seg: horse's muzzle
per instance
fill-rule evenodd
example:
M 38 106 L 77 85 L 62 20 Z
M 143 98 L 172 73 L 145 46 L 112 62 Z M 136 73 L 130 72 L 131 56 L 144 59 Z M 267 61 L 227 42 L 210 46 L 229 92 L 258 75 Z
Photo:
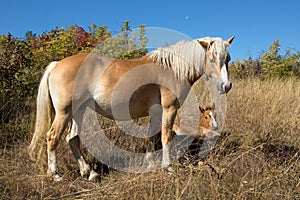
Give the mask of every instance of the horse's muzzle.
M 230 82 L 225 83 L 223 82 L 219 82 L 221 83 L 217 84 L 217 88 L 220 94 L 225 94 L 229 92 L 232 87 L 232 83 Z
M 222 86 L 224 92 L 227 93 L 231 90 L 232 86 L 232 84 L 233 83 L 229 82 L 226 84 L 223 83 Z
M 212 130 L 216 131 L 218 129 L 218 125 L 217 124 L 213 124 L 211 128 Z

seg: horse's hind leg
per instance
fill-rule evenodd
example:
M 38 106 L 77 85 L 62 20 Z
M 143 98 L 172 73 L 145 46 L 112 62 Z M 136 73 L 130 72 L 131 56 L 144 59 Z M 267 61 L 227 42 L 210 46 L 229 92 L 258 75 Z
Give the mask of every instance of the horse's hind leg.
M 80 173 L 82 177 L 89 176 L 88 178 L 89 180 L 93 180 L 97 178 L 96 177 L 100 176 L 93 170 L 91 168 L 86 162 L 80 149 L 80 139 L 78 134 L 80 130 L 79 129 L 78 122 L 77 124 L 75 120 L 72 120 L 72 125 L 70 134 L 68 135 L 66 139 L 69 144 L 72 151 L 78 163 L 79 169 L 80 169 Z
M 52 124 L 50 129 L 48 132 L 46 137 L 47 141 L 48 164 L 48 174 L 53 176 L 55 181 L 60 181 L 61 179 L 57 172 L 56 152 L 55 151 L 59 143 L 61 136 L 65 129 L 69 120 L 69 115 L 67 114 L 63 114 L 57 113 Z
M 148 165 L 146 170 L 150 170 L 154 169 L 155 165 L 155 152 L 157 149 L 157 145 L 159 138 L 159 133 L 161 129 L 162 111 L 161 106 L 157 104 L 155 104 L 155 105 L 151 107 L 149 112 L 150 118 L 150 124 L 148 132 L 148 137 L 146 151 L 145 159 L 144 160 L 146 165 Z

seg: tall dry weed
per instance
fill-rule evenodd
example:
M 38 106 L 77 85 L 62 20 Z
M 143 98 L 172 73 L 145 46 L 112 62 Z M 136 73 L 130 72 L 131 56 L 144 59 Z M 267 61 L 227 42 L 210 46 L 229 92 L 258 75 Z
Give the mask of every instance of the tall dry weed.
M 300 126 L 300 81 L 293 78 L 287 79 L 272 79 L 263 81 L 259 79 L 246 79 L 233 81 L 233 87 L 228 96 L 227 122 L 226 131 L 233 132 L 243 138 L 244 142 L 250 145 L 259 140 L 269 140 L 269 139 L 286 141 L 291 145 L 300 146 L 300 140 L 299 134 Z
M 291 78 L 287 79 L 260 80 L 256 79 L 232 80 L 234 88 L 228 93 L 226 124 L 216 145 L 204 160 L 208 165 L 195 166 L 189 165 L 183 166 L 176 162 L 172 164 L 175 173 L 171 176 L 166 170 L 159 170 L 154 172 L 138 174 L 121 172 L 110 170 L 110 174 L 102 176 L 101 182 L 97 183 L 88 182 L 86 179 L 79 177 L 79 171 L 75 160 L 66 142 L 62 140 L 58 155 L 58 168 L 63 174 L 64 182 L 56 183 L 40 172 L 28 156 L 27 148 L 31 137 L 20 139 L 10 132 L 19 132 L 21 124 L 13 129 L 15 123 L 11 125 L 9 130 L 3 129 L 1 150 L 0 175 L 0 199 L 135 199 L 300 199 L 299 191 L 300 183 L 300 143 L 299 139 L 300 127 L 300 80 Z M 107 128 L 107 137 L 116 144 L 127 146 L 128 150 L 140 151 L 131 145 L 138 142 L 133 138 L 120 136 L 120 130 L 115 130 L 115 124 L 105 119 L 101 125 L 103 129 Z M 204 81 L 200 80 L 194 87 L 197 94 L 200 105 L 205 107 L 210 101 Z M 32 125 L 29 120 L 23 130 L 29 130 Z

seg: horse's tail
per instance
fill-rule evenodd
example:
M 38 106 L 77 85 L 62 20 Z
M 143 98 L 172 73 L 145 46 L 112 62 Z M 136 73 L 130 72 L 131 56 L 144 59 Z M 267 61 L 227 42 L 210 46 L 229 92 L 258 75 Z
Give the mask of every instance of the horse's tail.
M 45 72 L 41 80 L 38 91 L 37 100 L 37 107 L 36 116 L 35 131 L 33 137 L 29 146 L 29 154 L 32 160 L 33 160 L 40 164 L 44 160 L 43 157 L 45 155 L 46 149 L 46 134 L 49 130 L 53 120 L 54 116 L 54 109 L 52 103 L 51 97 L 49 91 L 48 79 L 51 72 L 58 62 L 51 62 L 47 67 Z

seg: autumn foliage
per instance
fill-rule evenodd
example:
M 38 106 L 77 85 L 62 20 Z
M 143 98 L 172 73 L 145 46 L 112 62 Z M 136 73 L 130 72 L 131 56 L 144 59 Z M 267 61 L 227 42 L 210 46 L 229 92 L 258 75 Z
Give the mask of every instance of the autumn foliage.
M 144 35 L 145 34 L 144 25 L 140 25 L 135 34 L 130 31 L 129 21 L 124 21 L 119 34 L 113 37 L 107 26 L 98 26 L 94 24 L 90 25 L 88 31 L 81 27 L 74 25 L 67 27 L 56 28 L 48 32 L 45 32 L 38 36 L 30 31 L 27 32 L 24 39 L 16 38 L 10 34 L 0 36 L 0 106 L 0 123 L 7 122 L 11 119 L 16 117 L 16 113 L 23 109 L 26 114 L 31 107 L 34 101 L 40 79 L 45 68 L 50 62 L 60 60 L 66 57 L 82 52 L 87 52 L 96 51 L 102 55 L 112 57 L 125 59 L 141 57 L 147 53 L 145 47 L 147 40 Z

